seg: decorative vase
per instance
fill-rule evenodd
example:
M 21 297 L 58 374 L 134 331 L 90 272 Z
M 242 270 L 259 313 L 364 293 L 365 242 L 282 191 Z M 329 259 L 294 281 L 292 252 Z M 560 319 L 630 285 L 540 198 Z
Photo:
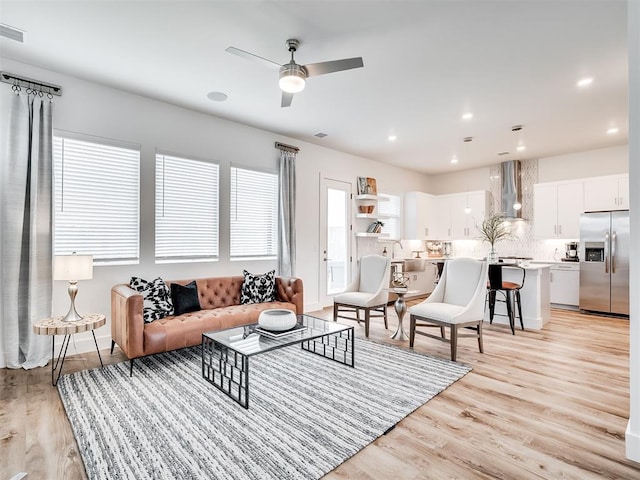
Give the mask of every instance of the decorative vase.
M 499 256 L 497 251 L 492 247 L 489 251 L 487 255 L 487 259 L 488 263 L 498 263 L 499 261 Z

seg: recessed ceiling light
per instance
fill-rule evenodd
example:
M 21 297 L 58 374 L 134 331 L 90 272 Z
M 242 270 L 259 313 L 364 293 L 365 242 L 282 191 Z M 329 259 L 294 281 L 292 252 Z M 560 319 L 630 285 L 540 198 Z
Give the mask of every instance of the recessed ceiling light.
M 207 96 L 210 100 L 218 102 L 222 102 L 226 101 L 229 97 L 225 94 L 226 93 L 213 91 L 208 93 Z
M 620 130 L 616 127 L 612 127 L 608 129 L 606 133 L 610 135 L 617 134 L 619 131 Z
M 394 142 L 397 140 L 397 136 L 395 135 L 389 135 L 388 138 L 389 141 Z
M 458 158 L 455 156 L 453 156 L 451 160 L 452 165 L 453 164 L 457 164 L 458 162 Z
M 526 150 L 526 146 L 522 145 L 518 145 L 516 148 L 516 150 L 520 152 L 521 151 L 522 151 Z
M 463 120 L 471 120 L 473 117 L 473 113 L 469 112 L 467 112 L 463 114 L 462 117 Z
M 594 79 L 592 78 L 594 77 L 586 77 L 581 79 L 577 82 L 577 86 L 580 87 L 585 87 L 591 85 Z

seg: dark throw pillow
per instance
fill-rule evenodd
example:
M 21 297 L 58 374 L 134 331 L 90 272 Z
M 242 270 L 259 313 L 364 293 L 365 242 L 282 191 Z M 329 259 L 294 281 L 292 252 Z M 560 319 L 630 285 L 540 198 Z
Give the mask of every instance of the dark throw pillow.
M 275 301 L 275 270 L 272 270 L 262 275 L 254 275 L 245 270 L 243 270 L 244 279 L 241 290 L 241 304 L 245 304 L 269 302 Z
M 148 323 L 172 314 L 173 312 L 173 307 L 169 290 L 163 279 L 159 277 L 151 281 L 146 280 L 138 277 L 131 277 L 130 282 L 130 287 L 142 294 L 144 300 L 143 305 L 143 320 Z
M 179 315 L 190 312 L 196 311 L 201 309 L 199 302 L 196 281 L 193 281 L 184 286 L 176 283 L 171 283 L 171 294 L 174 310 L 174 315 Z

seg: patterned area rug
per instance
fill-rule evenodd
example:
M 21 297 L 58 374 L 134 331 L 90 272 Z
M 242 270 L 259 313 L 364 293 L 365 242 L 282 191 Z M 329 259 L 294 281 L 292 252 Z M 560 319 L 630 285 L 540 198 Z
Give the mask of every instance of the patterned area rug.
M 128 362 L 62 376 L 58 388 L 77 441 L 89 479 L 317 479 L 335 468 L 392 427 L 402 419 L 467 373 L 471 367 L 356 338 L 354 369 L 293 346 L 251 358 L 250 409 L 245 410 L 201 377 L 200 346 L 137 360 L 133 378 L 128 376 Z

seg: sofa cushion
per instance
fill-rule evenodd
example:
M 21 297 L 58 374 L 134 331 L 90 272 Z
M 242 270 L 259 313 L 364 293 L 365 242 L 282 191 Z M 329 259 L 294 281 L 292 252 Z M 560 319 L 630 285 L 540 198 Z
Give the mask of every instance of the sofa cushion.
M 169 290 L 162 278 L 158 277 L 154 280 L 150 281 L 137 277 L 131 277 L 130 282 L 130 287 L 139 292 L 143 297 L 143 320 L 148 323 L 164 317 L 173 313 L 173 307 Z
M 243 269 L 244 281 L 241 290 L 241 304 L 248 304 L 268 302 L 273 302 L 275 299 L 275 269 L 261 275 L 254 275 Z
M 196 282 L 195 280 L 184 286 L 177 283 L 171 283 L 171 294 L 174 310 L 174 315 L 179 315 L 199 310 L 201 309 L 198 297 L 198 293 Z

